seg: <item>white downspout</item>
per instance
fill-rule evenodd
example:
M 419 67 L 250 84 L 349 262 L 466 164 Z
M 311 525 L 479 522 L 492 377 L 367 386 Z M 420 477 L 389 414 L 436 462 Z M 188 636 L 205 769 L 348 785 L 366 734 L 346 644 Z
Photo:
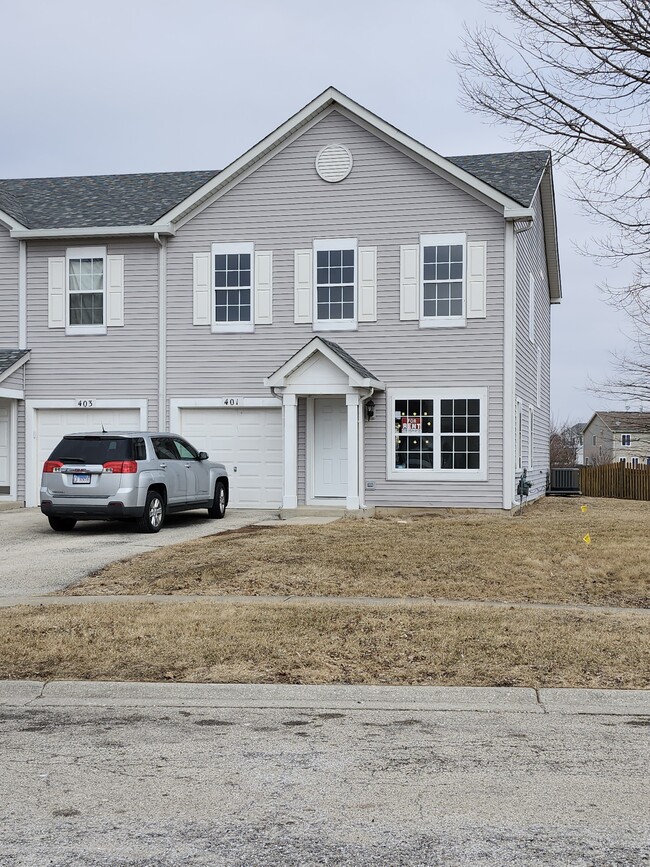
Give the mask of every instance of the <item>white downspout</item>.
M 166 312 L 167 307 L 166 284 L 166 267 L 167 263 L 166 250 L 167 239 L 160 237 L 159 233 L 155 232 L 153 238 L 159 246 L 159 324 L 158 359 L 158 427 L 160 431 L 165 431 L 167 426 L 166 401 L 167 403 L 166 362 L 167 329 Z

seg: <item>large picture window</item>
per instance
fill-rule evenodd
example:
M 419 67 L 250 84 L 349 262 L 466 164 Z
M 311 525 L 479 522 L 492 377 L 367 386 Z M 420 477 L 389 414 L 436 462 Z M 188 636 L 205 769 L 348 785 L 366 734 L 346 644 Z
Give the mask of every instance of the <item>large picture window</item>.
M 355 239 L 335 239 L 314 241 L 315 275 L 315 311 L 314 324 L 318 330 L 341 330 L 356 328 L 357 243 Z
M 434 389 L 418 388 L 403 393 L 391 389 L 387 395 L 389 411 L 389 449 L 388 478 L 443 479 L 451 477 L 481 479 L 487 477 L 486 456 L 486 428 L 487 390 Z
M 240 244 L 213 244 L 212 249 L 213 281 L 214 292 L 213 301 L 213 330 L 234 331 L 253 330 L 253 245 L 249 243 Z

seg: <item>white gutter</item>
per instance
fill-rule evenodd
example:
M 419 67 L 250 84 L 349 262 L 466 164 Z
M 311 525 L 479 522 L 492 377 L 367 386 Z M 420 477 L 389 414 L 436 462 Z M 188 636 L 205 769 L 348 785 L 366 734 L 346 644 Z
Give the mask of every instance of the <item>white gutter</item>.
M 11 230 L 10 237 L 18 239 L 40 239 L 86 237 L 119 236 L 151 236 L 155 234 L 164 235 L 175 235 L 176 229 L 170 224 L 161 224 L 156 226 L 144 225 L 66 228 Z
M 158 427 L 160 431 L 166 431 L 166 403 L 167 399 L 166 384 L 166 345 L 167 341 L 166 320 L 167 301 L 166 284 L 167 259 L 166 254 L 167 239 L 160 237 L 159 233 L 155 232 L 153 238 L 159 246 L 159 325 L 158 366 Z
M 20 240 L 19 245 L 18 299 L 18 349 L 27 349 L 27 246 L 25 240 Z

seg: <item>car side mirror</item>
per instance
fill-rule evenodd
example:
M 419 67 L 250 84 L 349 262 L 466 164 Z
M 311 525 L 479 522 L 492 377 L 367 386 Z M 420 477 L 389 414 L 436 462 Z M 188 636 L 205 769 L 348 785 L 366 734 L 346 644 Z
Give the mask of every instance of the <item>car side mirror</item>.
M 209 456 L 205 451 L 201 451 L 198 455 L 198 460 L 201 461 L 208 460 Z

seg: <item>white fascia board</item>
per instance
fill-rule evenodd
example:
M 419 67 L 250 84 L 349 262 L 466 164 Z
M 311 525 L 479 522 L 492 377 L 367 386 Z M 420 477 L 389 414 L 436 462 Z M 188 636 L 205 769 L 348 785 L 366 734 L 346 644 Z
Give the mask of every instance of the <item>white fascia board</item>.
M 0 382 L 6 379 L 23 366 L 30 358 L 30 354 L 28 351 L 24 356 L 19 359 L 11 366 L 0 374 Z
M 14 389 L 2 388 L 0 385 L 0 398 L 4 398 L 18 400 L 24 400 L 24 391 L 19 389 Z
M 166 223 L 152 225 L 118 226 L 45 229 L 17 229 L 10 232 L 11 237 L 19 239 L 30 240 L 59 238 L 119 236 L 152 236 L 157 233 L 161 235 L 175 235 L 176 228 Z
M 23 225 L 13 217 L 0 209 L 0 223 L 4 224 L 11 232 L 21 230 L 27 230 L 25 226 Z
M 519 214 L 527 211 L 516 202 L 420 143 L 335 89 L 330 87 L 254 146 L 182 202 L 160 218 L 166 222 L 175 222 L 257 161 L 317 115 L 330 107 L 341 107 L 352 116 L 427 162 L 434 169 L 440 171 L 500 206 L 504 211 L 509 210 L 513 215 L 510 219 L 523 219 Z
M 318 352 L 326 358 L 348 376 L 350 385 L 356 387 L 374 388 L 383 390 L 383 383 L 377 380 L 362 377 L 335 352 L 331 349 L 316 336 L 269 377 L 264 379 L 264 385 L 268 387 L 285 387 L 287 378 L 313 355 Z
M 552 165 L 549 161 L 540 184 L 540 192 L 545 242 L 545 248 L 550 296 L 550 302 L 555 305 L 561 302 L 562 294 L 556 210 L 552 169 Z

